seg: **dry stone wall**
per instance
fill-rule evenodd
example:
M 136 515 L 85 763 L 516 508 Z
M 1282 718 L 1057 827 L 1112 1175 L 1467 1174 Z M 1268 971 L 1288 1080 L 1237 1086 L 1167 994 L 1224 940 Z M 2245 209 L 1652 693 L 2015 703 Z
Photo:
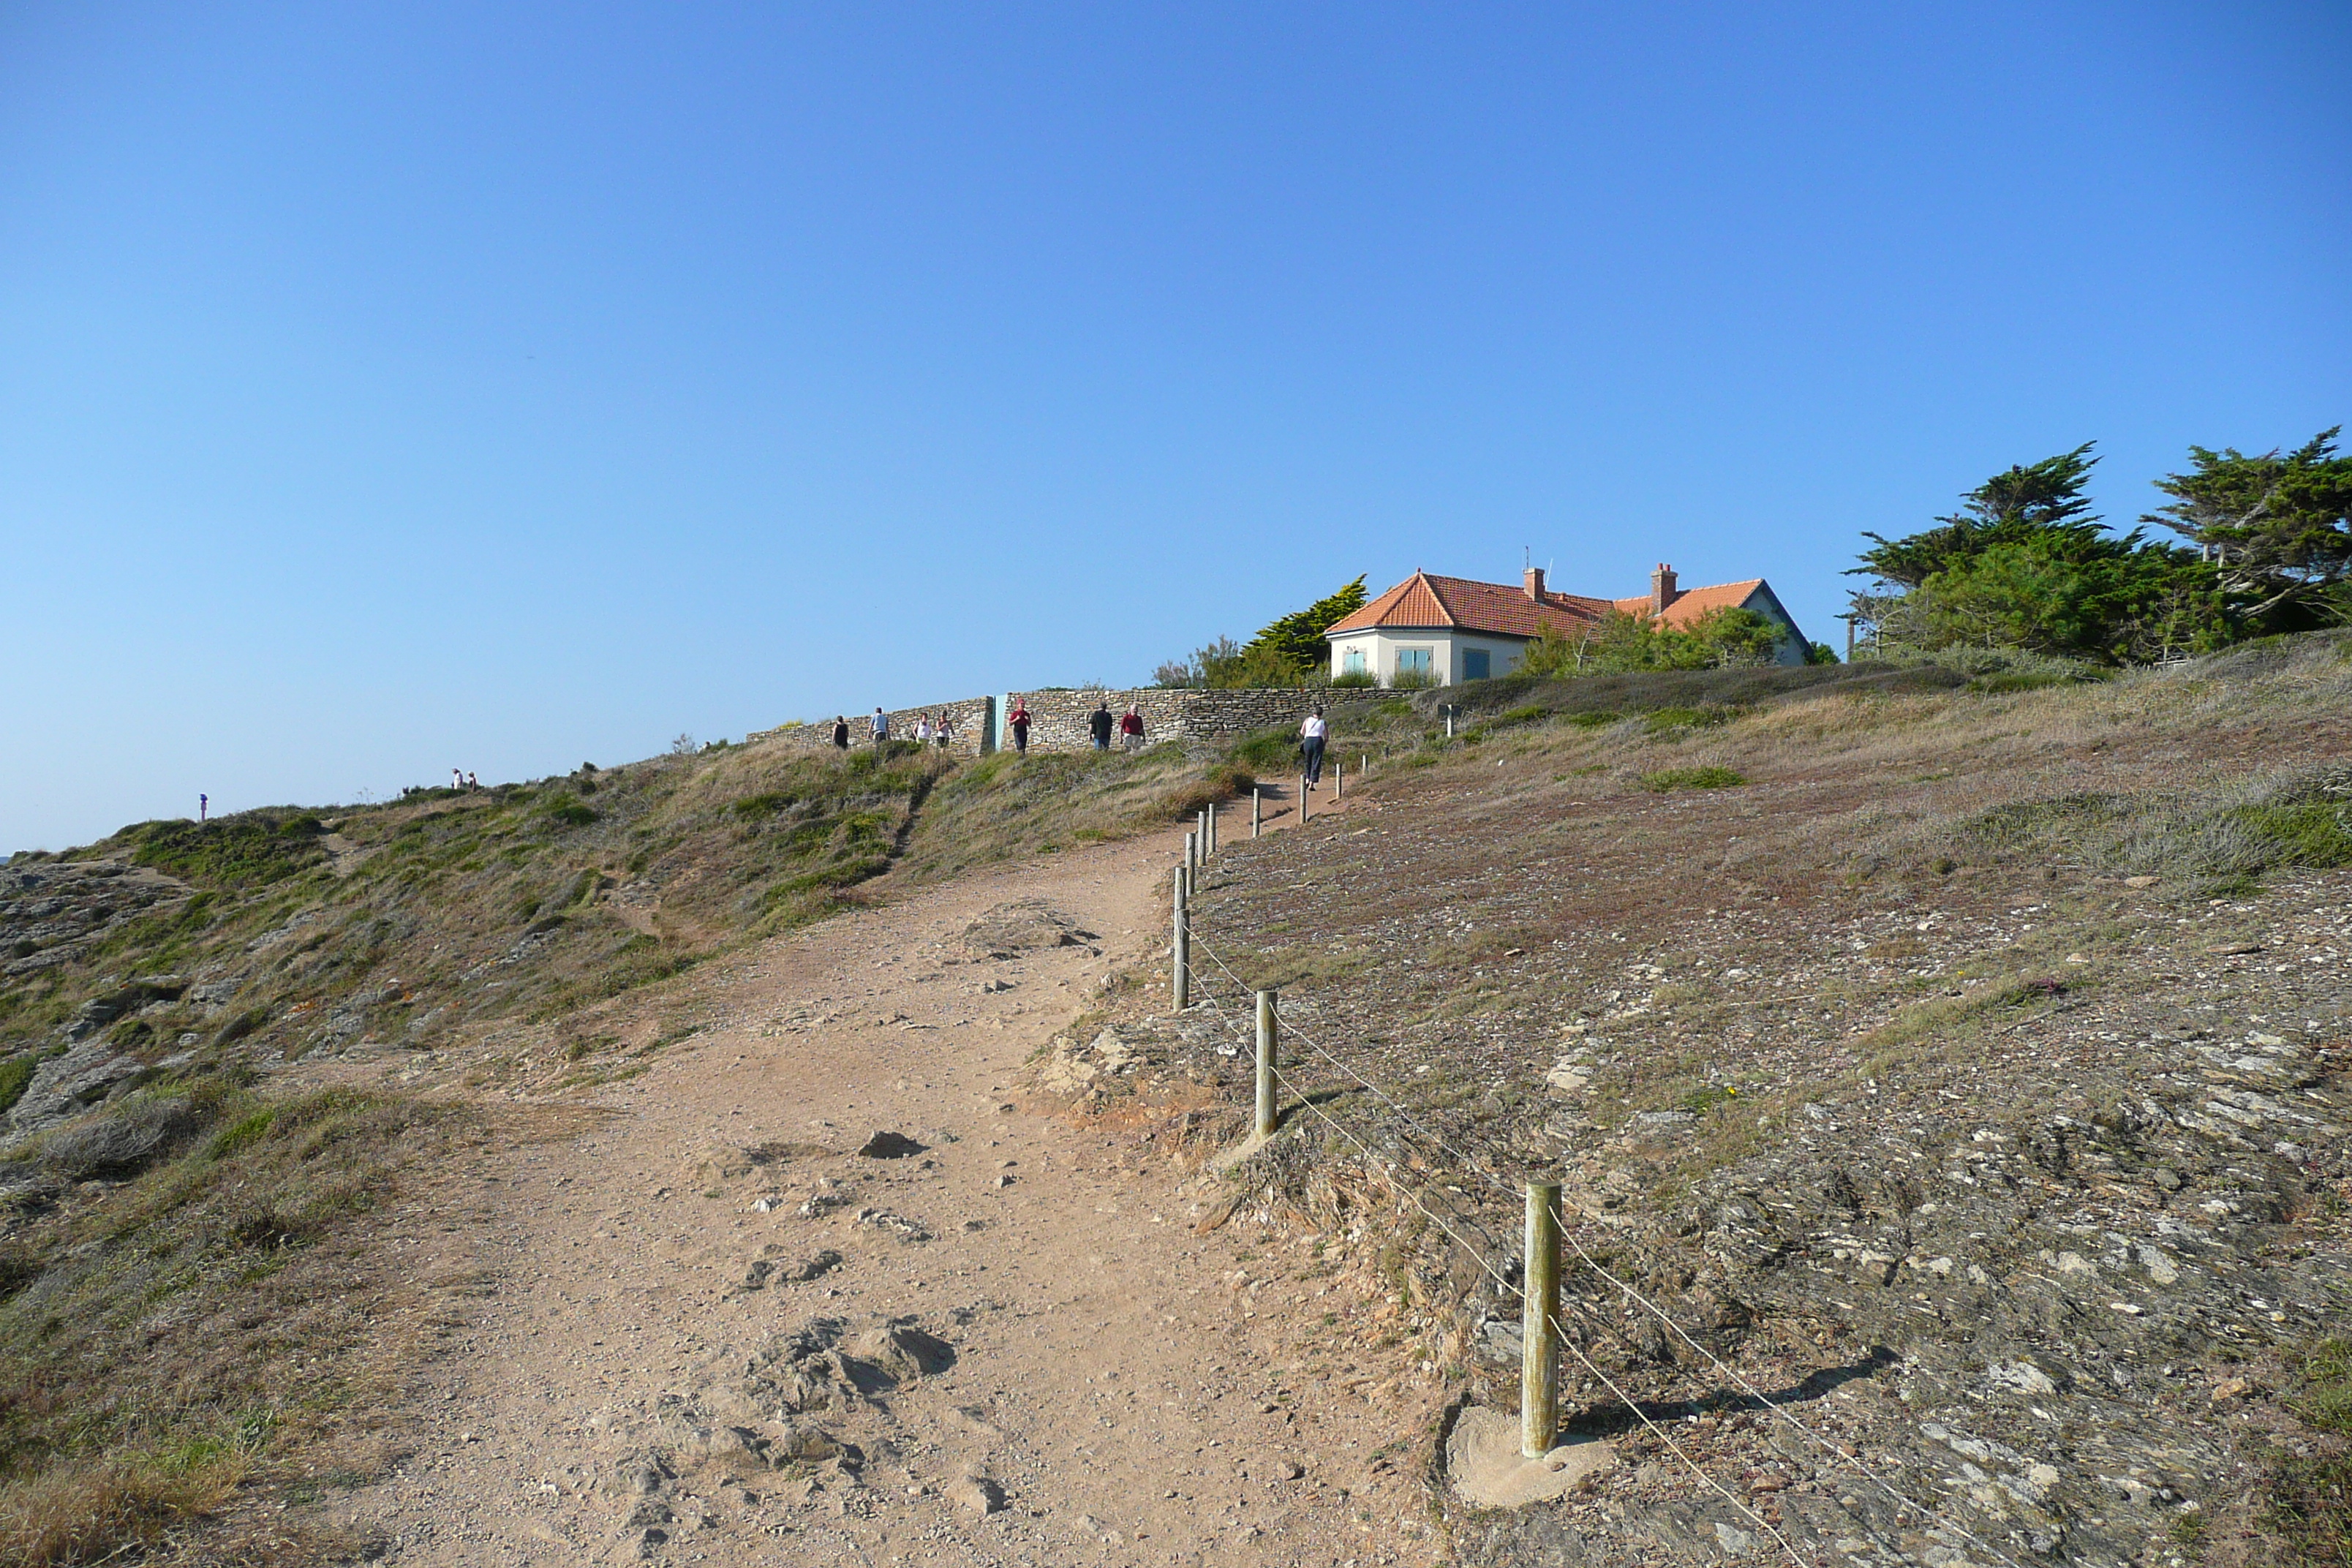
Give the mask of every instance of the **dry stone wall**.
M 1115 718 L 1133 704 L 1144 721 L 1147 744 L 1172 739 L 1223 739 L 1277 725 L 1296 725 L 1321 694 L 1314 689 L 1231 690 L 1203 690 L 1153 688 L 1129 690 L 1039 691 L 1009 693 L 1006 713 L 1013 703 L 1025 703 L 1032 716 L 1029 745 L 1034 751 L 1055 752 L 1085 750 L 1092 745 L 1088 720 L 1098 705 L 1107 704 Z M 1009 730 L 1000 737 L 1003 747 L 1012 745 Z
M 913 740 L 919 721 L 928 717 L 936 724 L 945 713 L 951 735 L 949 750 L 957 755 L 981 755 L 990 736 L 995 701 L 992 697 L 980 697 L 887 712 L 890 737 L 895 740 Z M 828 719 L 815 722 L 790 725 L 747 735 L 747 742 L 779 742 L 812 750 L 831 749 L 833 722 Z M 853 747 L 872 745 L 872 711 L 847 714 Z
M 1025 703 L 1032 717 L 1029 749 L 1041 752 L 1076 752 L 1091 748 L 1089 718 L 1097 706 L 1107 703 L 1115 719 L 1133 704 L 1144 721 L 1146 744 L 1183 739 L 1224 740 L 1270 727 L 1293 727 L 1325 693 L 1318 689 L 1208 690 L 1152 688 L 1131 689 L 1048 690 L 1009 693 L 1005 699 L 980 697 L 888 712 L 891 737 L 911 740 L 918 721 L 947 713 L 952 734 L 950 752 L 972 757 L 989 749 L 1011 749 L 1012 737 L 1002 722 L 1015 703 Z M 751 732 L 748 742 L 776 742 L 819 752 L 831 746 L 832 722 L 827 720 Z M 871 744 L 871 711 L 847 714 L 854 747 Z

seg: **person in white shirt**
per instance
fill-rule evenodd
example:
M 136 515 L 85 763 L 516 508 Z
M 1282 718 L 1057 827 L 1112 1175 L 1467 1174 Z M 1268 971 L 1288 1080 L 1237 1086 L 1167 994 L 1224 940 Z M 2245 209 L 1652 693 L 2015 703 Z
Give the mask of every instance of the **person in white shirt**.
M 1307 788 L 1311 790 L 1318 785 L 1328 736 L 1328 731 L 1322 706 L 1317 705 L 1302 723 L 1299 732 L 1303 764 L 1302 769 Z

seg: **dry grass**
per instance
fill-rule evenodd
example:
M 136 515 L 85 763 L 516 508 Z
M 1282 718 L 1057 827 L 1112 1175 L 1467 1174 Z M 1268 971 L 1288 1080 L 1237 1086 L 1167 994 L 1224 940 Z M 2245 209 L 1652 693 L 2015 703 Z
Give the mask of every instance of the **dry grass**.
M 104 1458 L 60 1464 L 28 1479 L 0 1483 L 0 1561 L 30 1568 L 102 1563 L 154 1545 L 194 1521 L 218 1515 L 250 1468 L 247 1455 L 230 1452 L 196 1460 Z
M 272 1101 L 216 1079 L 133 1095 L 67 1132 L 85 1134 L 111 1123 L 173 1128 L 121 1183 L 68 1184 L 48 1172 L 74 1138 L 56 1136 L 12 1151 L 22 1184 L 6 1243 L 12 1266 L 0 1311 L 0 1563 L 96 1563 L 143 1548 L 220 1511 L 247 1485 L 353 1467 L 397 1381 L 440 1331 L 427 1305 L 449 1286 L 411 1277 L 380 1242 L 404 1168 L 419 1158 L 448 1154 L 467 1121 L 461 1113 L 389 1097 L 337 1091 Z M 144 1113 L 161 1101 L 173 1106 L 167 1121 Z

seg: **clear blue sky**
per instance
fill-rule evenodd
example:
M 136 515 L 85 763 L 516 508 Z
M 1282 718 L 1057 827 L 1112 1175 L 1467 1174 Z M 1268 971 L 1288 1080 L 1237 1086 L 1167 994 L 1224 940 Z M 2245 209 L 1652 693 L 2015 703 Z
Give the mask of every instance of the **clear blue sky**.
M 2191 442 L 2267 449 L 2352 417 L 2352 8 L 2332 5 L 899 6 L 16 4 L 0 12 L 0 846 L 62 847 L 143 817 L 382 795 L 468 766 L 488 781 L 540 774 L 805 717 L 1046 683 L 1129 682 L 1220 632 L 1240 635 L 1363 572 L 1376 589 L 1415 568 L 1510 581 L 1528 546 L 1564 588 L 1633 594 L 1663 559 L 1692 584 L 1767 574 L 1810 634 L 1832 641 L 1859 531 L 1911 531 L 1993 469 L 2097 439 L 2104 510 L 2128 522 Z

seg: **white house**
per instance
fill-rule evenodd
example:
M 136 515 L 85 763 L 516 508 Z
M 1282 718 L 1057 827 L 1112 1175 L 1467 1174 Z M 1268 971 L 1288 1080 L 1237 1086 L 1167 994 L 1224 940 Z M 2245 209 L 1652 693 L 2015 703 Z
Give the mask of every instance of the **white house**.
M 1574 642 L 1594 633 L 1612 609 L 1678 629 L 1711 610 L 1729 606 L 1753 611 L 1784 628 L 1773 658 L 1780 664 L 1803 664 L 1809 644 L 1763 578 L 1688 590 L 1678 589 L 1673 567 L 1659 564 L 1647 596 L 1611 600 L 1548 590 L 1541 569 L 1529 568 L 1520 587 L 1416 573 L 1327 630 L 1333 677 L 1369 672 L 1385 688 L 1402 673 L 1442 685 L 1503 675 L 1517 666 L 1527 647 L 1548 630 Z

